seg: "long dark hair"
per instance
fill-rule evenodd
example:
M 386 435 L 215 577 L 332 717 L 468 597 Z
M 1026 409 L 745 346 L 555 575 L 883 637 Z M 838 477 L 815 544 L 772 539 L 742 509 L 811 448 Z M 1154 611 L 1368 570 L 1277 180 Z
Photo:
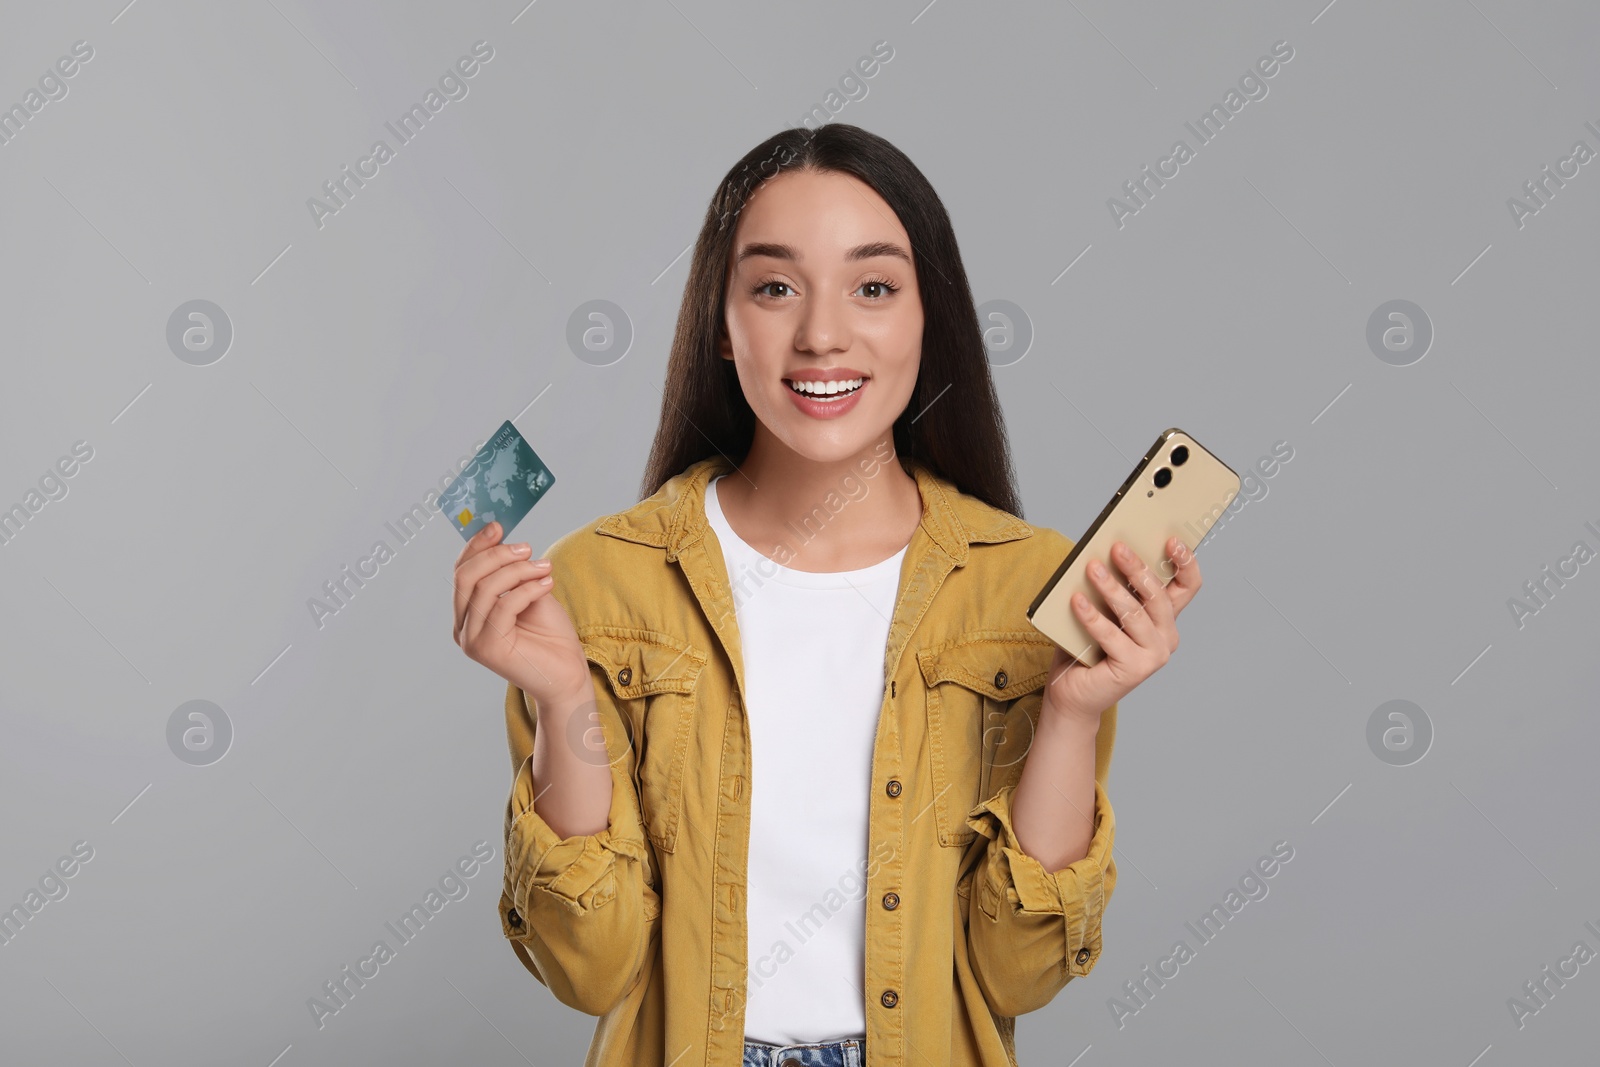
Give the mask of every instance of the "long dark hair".
M 756 418 L 742 392 L 733 363 L 719 356 L 719 343 L 726 331 L 724 294 L 734 233 L 740 212 L 761 183 L 786 170 L 809 169 L 850 174 L 874 189 L 894 211 L 910 238 L 924 314 L 920 367 L 913 396 L 893 425 L 893 442 L 904 467 L 914 461 L 951 482 L 961 491 L 1020 517 L 1021 513 L 1001 410 L 994 390 L 977 314 L 948 213 L 928 180 L 906 155 L 885 139 L 851 124 L 829 123 L 815 130 L 803 127 L 787 129 L 751 149 L 722 180 L 708 208 L 695 248 L 668 363 L 659 420 L 641 486 L 641 500 L 693 463 L 720 452 L 738 464 L 748 454 Z

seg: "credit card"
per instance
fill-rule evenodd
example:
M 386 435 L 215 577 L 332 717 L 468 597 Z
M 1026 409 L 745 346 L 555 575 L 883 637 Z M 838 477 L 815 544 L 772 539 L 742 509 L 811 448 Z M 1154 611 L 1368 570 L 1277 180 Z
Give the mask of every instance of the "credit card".
M 513 529 L 553 485 L 554 476 L 508 419 L 494 434 L 438 499 L 438 506 L 466 541 L 490 523 L 497 521 L 502 525 L 502 541 L 508 540 Z

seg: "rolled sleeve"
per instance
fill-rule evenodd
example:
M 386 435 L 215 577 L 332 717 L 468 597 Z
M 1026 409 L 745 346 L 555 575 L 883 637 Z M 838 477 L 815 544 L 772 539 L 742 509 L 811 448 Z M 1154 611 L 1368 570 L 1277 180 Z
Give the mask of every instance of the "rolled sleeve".
M 1114 816 L 1102 781 L 1096 780 L 1092 838 L 1086 855 L 1059 871 L 1047 871 L 1039 861 L 1022 850 L 1010 818 L 1015 782 L 975 808 L 966 822 L 989 840 L 973 876 L 973 893 L 968 935 L 973 967 L 995 1012 L 1003 1016 L 1017 1016 L 1043 1007 L 1069 980 L 1092 972 L 1102 949 L 1102 917 L 1117 880 L 1113 856 Z
M 633 757 L 615 710 L 602 700 L 599 715 L 611 761 L 613 789 L 607 827 L 595 833 L 559 837 L 534 809 L 531 752 L 536 720 L 522 691 L 512 685 L 506 697 L 513 758 L 520 756 L 505 815 L 505 876 L 499 908 L 503 932 L 526 967 L 564 1003 L 586 1013 L 599 1016 L 619 1002 L 640 976 L 654 920 L 660 915 L 660 898 L 651 880 L 652 860 L 631 775 Z

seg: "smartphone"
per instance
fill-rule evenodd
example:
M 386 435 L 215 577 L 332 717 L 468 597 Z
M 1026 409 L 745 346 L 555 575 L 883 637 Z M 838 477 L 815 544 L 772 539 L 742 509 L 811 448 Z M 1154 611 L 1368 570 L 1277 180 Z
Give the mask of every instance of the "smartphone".
M 1030 605 L 1026 614 L 1033 626 L 1085 666 L 1093 666 L 1104 654 L 1071 608 L 1070 594 L 1081 591 L 1093 606 L 1114 620 L 1116 615 L 1087 576 L 1088 561 L 1098 558 L 1111 574 L 1127 581 L 1110 556 L 1111 545 L 1120 540 L 1129 546 L 1165 586 L 1174 576 L 1177 568 L 1167 555 L 1166 542 L 1175 535 L 1193 552 L 1237 494 L 1241 484 L 1239 475 L 1180 428 L 1163 431 Z

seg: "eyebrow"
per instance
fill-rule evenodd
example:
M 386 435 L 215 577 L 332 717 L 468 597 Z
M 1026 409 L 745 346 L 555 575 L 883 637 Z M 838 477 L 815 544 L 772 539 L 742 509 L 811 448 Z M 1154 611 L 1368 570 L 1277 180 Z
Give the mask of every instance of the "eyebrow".
M 793 248 L 785 244 L 768 242 L 753 242 L 745 245 L 739 250 L 735 260 L 736 266 L 749 258 L 761 256 L 798 262 L 801 258 Z M 853 247 L 846 252 L 846 259 L 854 261 L 883 256 L 895 257 L 905 261 L 908 265 L 912 262 L 909 255 L 899 244 L 885 241 L 875 241 Z

